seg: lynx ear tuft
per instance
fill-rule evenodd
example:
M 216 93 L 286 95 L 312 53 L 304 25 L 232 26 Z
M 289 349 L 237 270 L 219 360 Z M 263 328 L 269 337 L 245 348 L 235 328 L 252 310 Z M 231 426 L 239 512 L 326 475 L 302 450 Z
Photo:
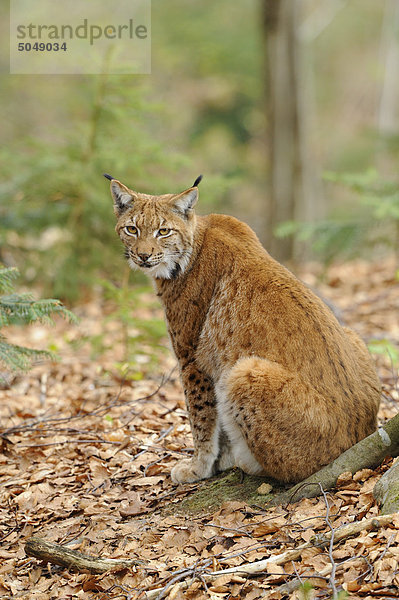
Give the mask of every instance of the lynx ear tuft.
M 203 178 L 203 175 L 202 174 L 198 176 L 194 183 L 192 187 L 197 187 Z
M 195 205 L 198 199 L 198 191 L 197 187 L 193 187 L 187 190 L 178 195 L 173 198 L 173 207 L 175 211 L 186 217 L 190 211 Z
M 115 179 L 110 175 L 106 173 L 104 173 L 103 176 L 107 179 L 111 181 Z
M 111 192 L 114 202 L 114 208 L 116 213 L 120 214 L 126 210 L 133 203 L 134 197 L 132 193 L 127 187 L 117 180 L 112 179 L 110 188 Z

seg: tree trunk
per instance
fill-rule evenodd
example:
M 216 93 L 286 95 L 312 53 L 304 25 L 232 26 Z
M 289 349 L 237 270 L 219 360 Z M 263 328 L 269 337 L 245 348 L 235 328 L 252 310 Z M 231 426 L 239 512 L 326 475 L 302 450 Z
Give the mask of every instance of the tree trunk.
M 283 222 L 311 218 L 309 207 L 314 205 L 312 198 L 315 167 L 310 159 L 308 145 L 308 129 L 304 96 L 305 79 L 303 75 L 302 45 L 298 39 L 298 17 L 301 7 L 301 0 L 264 0 L 263 6 L 267 61 L 266 72 L 269 120 L 270 173 L 270 198 L 267 206 L 266 231 L 266 244 L 273 256 L 282 261 L 290 259 L 294 256 L 294 241 L 292 237 L 276 238 L 273 233 L 276 226 Z
M 378 128 L 381 135 L 394 135 L 397 133 L 398 101 L 398 79 L 397 75 L 399 60 L 399 46 L 397 37 L 397 33 L 399 25 L 399 3 L 395 0 L 387 0 L 385 6 L 381 40 L 380 61 L 383 66 L 384 70 L 380 101 L 378 109 Z

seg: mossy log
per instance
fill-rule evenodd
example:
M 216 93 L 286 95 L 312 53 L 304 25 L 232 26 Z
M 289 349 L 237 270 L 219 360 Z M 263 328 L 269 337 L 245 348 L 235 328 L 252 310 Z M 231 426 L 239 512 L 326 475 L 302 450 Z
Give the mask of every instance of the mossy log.
M 258 491 L 261 485 L 272 480 L 256 476 L 251 476 L 244 474 L 238 467 L 224 472 L 213 478 L 201 482 L 198 489 L 189 495 L 179 503 L 175 503 L 167 508 L 166 512 L 179 512 L 193 514 L 207 512 L 218 509 L 225 501 L 244 501 L 252 505 L 263 505 L 272 499 L 272 493 L 259 493 Z M 283 488 L 275 481 L 273 487 L 277 486 L 280 492 Z

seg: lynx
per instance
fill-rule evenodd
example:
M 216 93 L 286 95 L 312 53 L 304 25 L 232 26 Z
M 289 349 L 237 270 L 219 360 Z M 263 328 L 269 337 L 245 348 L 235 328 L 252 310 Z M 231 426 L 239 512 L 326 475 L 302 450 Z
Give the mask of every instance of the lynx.
M 124 246 L 129 265 L 150 275 L 164 308 L 170 339 L 179 364 L 194 444 L 194 457 L 180 461 L 172 470 L 171 477 L 175 483 L 198 481 L 235 465 L 248 474 L 262 474 L 283 482 L 293 482 L 302 480 L 331 461 L 348 448 L 375 430 L 377 412 L 380 400 L 380 384 L 366 346 L 352 330 L 342 326 L 321 299 L 267 253 L 252 230 L 236 218 L 219 214 L 198 217 L 193 210 L 198 198 L 199 177 L 191 187 L 181 193 L 153 196 L 133 191 L 107 174 L 111 182 L 111 190 L 117 222 L 116 229 Z

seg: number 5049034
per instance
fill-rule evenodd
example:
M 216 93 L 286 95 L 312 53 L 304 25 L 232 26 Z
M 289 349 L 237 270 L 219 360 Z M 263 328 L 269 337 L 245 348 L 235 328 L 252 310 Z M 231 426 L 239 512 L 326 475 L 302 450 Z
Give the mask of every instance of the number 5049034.
M 40 42 L 31 43 L 29 42 L 22 42 L 18 44 L 18 51 L 38 51 L 42 52 L 47 51 L 47 52 L 56 51 L 54 52 L 61 51 L 67 51 L 67 46 L 65 42 L 61 44 L 57 42 L 46 42 L 48 43 Z

